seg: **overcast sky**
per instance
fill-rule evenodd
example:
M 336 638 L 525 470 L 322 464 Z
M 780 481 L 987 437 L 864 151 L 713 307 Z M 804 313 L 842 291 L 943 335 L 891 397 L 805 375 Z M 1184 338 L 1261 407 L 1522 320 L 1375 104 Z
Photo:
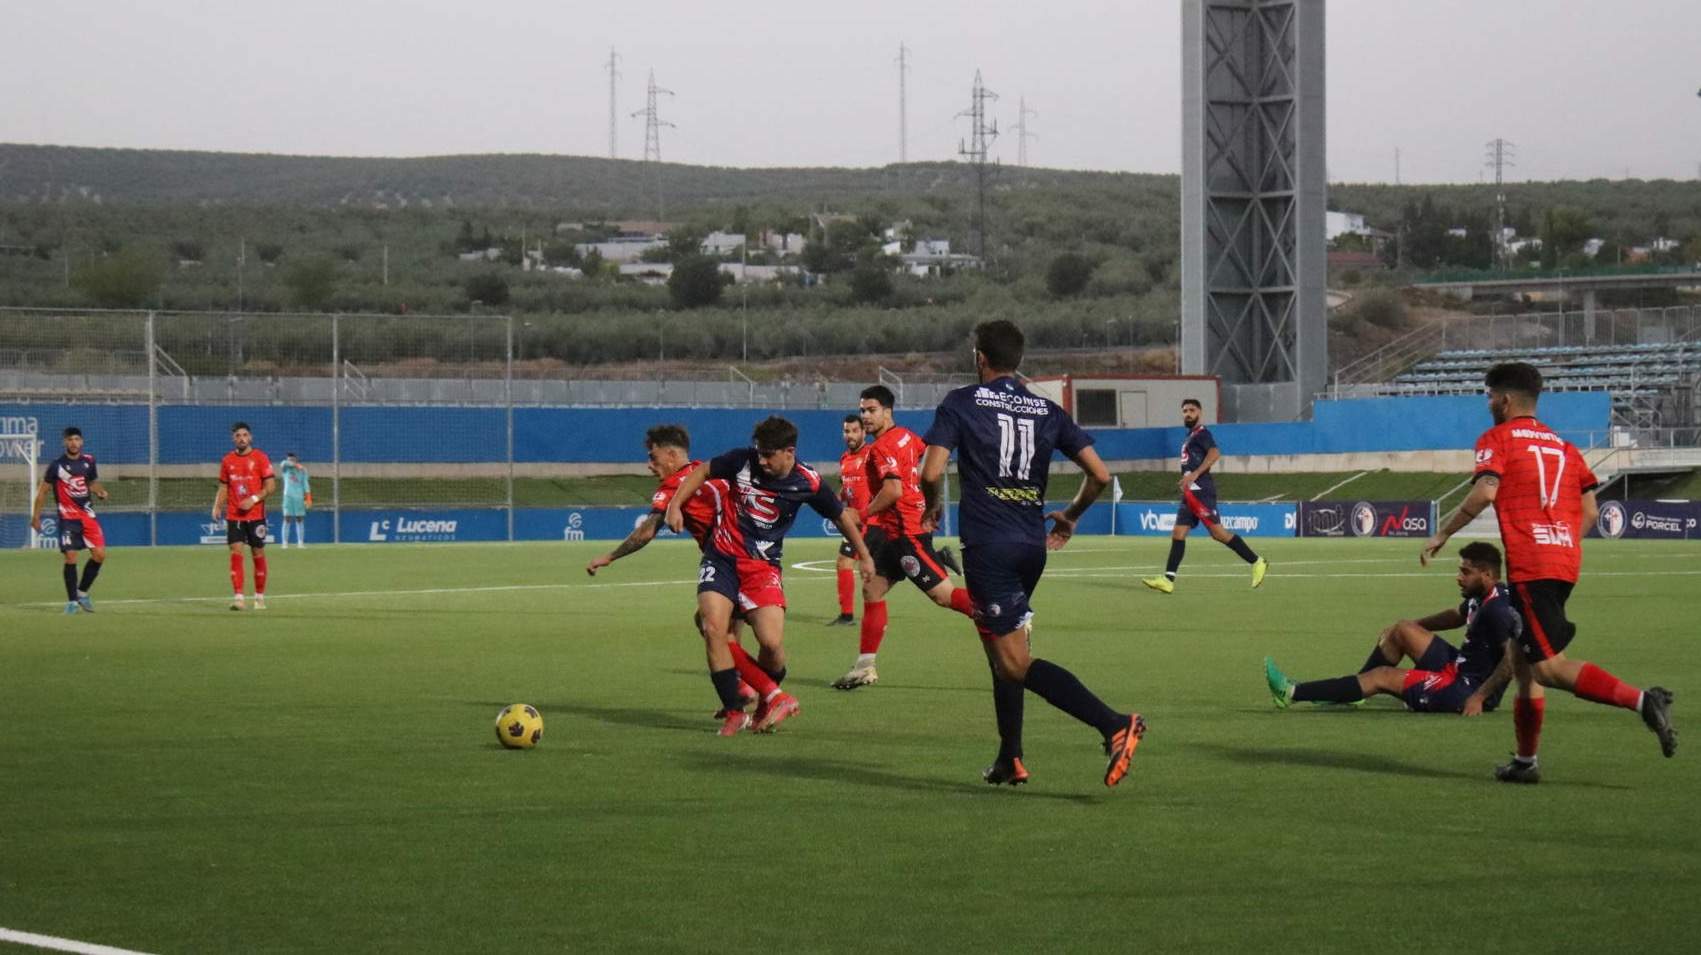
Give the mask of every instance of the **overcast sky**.
M 664 160 L 729 166 L 880 165 L 898 160 L 898 46 L 909 47 L 909 159 L 954 159 L 976 68 L 1000 97 L 993 112 L 1005 134 L 994 148 L 1006 164 L 1016 160 L 1018 99 L 1030 107 L 1030 163 L 1063 168 L 1167 172 L 1180 170 L 1180 2 L 899 0 L 594 3 L 442 0 L 287 0 L 12 2 L 0 22 L 0 142 L 310 154 L 407 156 L 497 152 L 608 154 L 608 51 L 619 50 L 619 156 L 642 157 L 644 84 L 649 70 L 677 96 L 662 98 Z M 1404 182 L 1475 182 L 1482 174 L 1483 143 L 1499 135 L 1518 144 L 1514 179 L 1697 177 L 1701 151 L 1701 0 L 1334 0 L 1328 7 L 1329 172 L 1333 181 L 1392 181 L 1397 146 Z

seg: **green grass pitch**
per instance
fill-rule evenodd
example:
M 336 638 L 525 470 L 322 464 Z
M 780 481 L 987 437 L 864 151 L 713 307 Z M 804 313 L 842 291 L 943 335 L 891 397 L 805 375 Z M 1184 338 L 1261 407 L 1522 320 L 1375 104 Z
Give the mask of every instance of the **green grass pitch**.
M 1068 666 L 1116 707 L 1140 709 L 1151 724 L 1128 781 L 1105 791 L 1097 736 L 1029 694 L 1026 745 L 1032 784 L 1012 791 L 979 782 L 996 746 L 985 663 L 969 625 L 904 587 L 894 593 L 879 685 L 844 694 L 827 688 L 855 656 L 855 630 L 823 626 L 836 610 L 832 574 L 788 569 L 790 681 L 803 712 L 774 735 L 718 739 L 699 641 L 690 627 L 695 557 L 687 544 L 659 543 L 589 580 L 581 568 L 604 544 L 361 546 L 271 550 L 271 610 L 230 613 L 223 548 L 114 551 L 95 591 L 98 614 L 62 617 L 55 554 L 0 554 L 0 927 L 156 952 L 892 950 L 1354 951 L 1384 949 L 1673 951 L 1701 930 L 1701 751 L 1694 742 L 1667 761 L 1635 715 L 1556 694 L 1548 707 L 1540 787 L 1500 786 L 1488 773 L 1512 746 L 1510 706 L 1478 719 L 1409 715 L 1385 697 L 1364 708 L 1271 707 L 1259 670 L 1266 653 L 1299 679 L 1353 671 L 1381 625 L 1455 604 L 1450 565 L 1419 571 L 1416 541 L 1253 541 L 1274 563 L 1264 588 L 1250 591 L 1244 564 L 1200 536 L 1173 597 L 1146 592 L 1135 579 L 1161 565 L 1165 540 L 1081 538 L 1053 559 L 1036 601 L 1035 653 Z M 1694 543 L 1592 542 L 1571 613 L 1581 630 L 1572 650 L 1635 683 L 1670 686 L 1680 729 L 1701 725 L 1701 658 L 1694 652 L 1701 551 Z M 504 752 L 492 737 L 493 716 L 510 701 L 539 706 L 547 733 L 536 751 Z M 829 543 L 793 543 L 787 561 L 831 567 Z

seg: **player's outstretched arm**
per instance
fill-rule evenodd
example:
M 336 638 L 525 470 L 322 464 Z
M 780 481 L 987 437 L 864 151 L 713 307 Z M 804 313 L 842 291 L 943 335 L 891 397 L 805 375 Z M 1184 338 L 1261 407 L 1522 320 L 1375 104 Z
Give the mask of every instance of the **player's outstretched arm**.
M 683 502 L 690 500 L 710 477 L 711 466 L 707 464 L 694 468 L 687 474 L 674 494 L 667 507 L 663 521 L 669 529 L 677 533 L 684 531 Z
M 920 484 L 924 502 L 923 526 L 938 527 L 943 512 L 944 504 L 943 478 L 947 468 L 951 449 L 937 445 L 930 445 L 925 452 L 920 473 Z
M 1434 536 L 1427 540 L 1420 554 L 1420 565 L 1427 567 L 1431 559 L 1446 543 L 1449 538 L 1472 521 L 1495 500 L 1500 482 L 1499 477 L 1493 474 L 1485 474 L 1477 479 L 1467 497 L 1447 518 Z
M 52 492 L 52 485 L 47 482 L 41 482 L 38 487 L 38 491 L 32 504 L 30 523 L 30 528 L 38 533 L 41 529 L 40 516 L 46 500 Z
M 1503 644 L 1502 656 L 1495 669 L 1483 683 L 1467 699 L 1461 711 L 1462 716 L 1476 716 L 1482 714 L 1485 701 L 1496 693 L 1510 681 L 1513 675 L 1513 653 L 1519 652 L 1513 640 L 1506 640 Z
M 658 532 L 663 516 L 660 512 L 652 512 L 644 517 L 629 535 L 613 551 L 595 558 L 586 565 L 587 575 L 595 576 L 598 570 L 611 564 L 615 561 L 641 549 L 654 539 Z
M 1088 446 L 1070 457 L 1083 471 L 1083 479 L 1075 497 L 1065 509 L 1047 514 L 1053 525 L 1047 539 L 1047 548 L 1053 550 L 1061 549 L 1072 536 L 1079 519 L 1112 481 L 1107 468 L 1092 447 Z

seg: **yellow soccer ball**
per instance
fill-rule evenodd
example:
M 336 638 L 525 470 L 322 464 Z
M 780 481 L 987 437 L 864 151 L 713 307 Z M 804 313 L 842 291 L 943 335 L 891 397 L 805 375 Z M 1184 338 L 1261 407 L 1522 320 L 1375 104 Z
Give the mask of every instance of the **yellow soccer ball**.
M 544 725 L 540 712 L 534 707 L 524 704 L 515 704 L 505 707 L 498 715 L 495 725 L 495 732 L 498 740 L 504 747 L 512 749 L 529 749 L 537 745 L 543 735 Z

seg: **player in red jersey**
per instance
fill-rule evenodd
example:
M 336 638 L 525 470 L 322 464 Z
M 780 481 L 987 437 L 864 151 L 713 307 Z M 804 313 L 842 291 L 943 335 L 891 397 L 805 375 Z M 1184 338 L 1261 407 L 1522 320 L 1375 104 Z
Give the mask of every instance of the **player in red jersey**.
M 83 452 L 84 439 L 79 428 L 72 426 L 63 430 L 64 454 L 50 463 L 44 472 L 32 507 L 30 527 L 38 533 L 42 530 L 41 513 L 48 496 L 55 498 L 58 514 L 58 540 L 64 560 L 62 573 L 67 596 L 65 614 L 73 614 L 81 610 L 93 613 L 94 607 L 88 593 L 101 569 L 106 556 L 104 536 L 90 505 L 91 495 L 104 501 L 109 496 L 100 482 L 94 456 Z M 77 552 L 86 548 L 91 553 L 79 579 L 77 569 Z
M 1544 712 L 1544 686 L 1567 690 L 1582 699 L 1634 710 L 1658 738 L 1665 757 L 1675 754 L 1676 736 L 1670 717 L 1672 693 L 1656 685 L 1639 691 L 1593 663 L 1569 659 L 1564 654 L 1577 629 L 1566 617 L 1565 604 L 1580 575 L 1582 537 L 1599 515 L 1594 493 L 1598 482 L 1578 450 L 1534 417 L 1543 382 L 1538 368 L 1517 361 L 1493 366 L 1485 376 L 1489 409 L 1495 423 L 1477 442 L 1473 490 L 1426 544 L 1419 557 L 1423 566 L 1457 532 L 1491 504 L 1495 506 L 1514 604 L 1525 623 L 1513 664 L 1518 687 L 1513 709 L 1517 748 L 1513 760 L 1496 768 L 1496 778 L 1506 782 L 1538 783 L 1537 751 Z
M 661 527 L 668 505 L 673 501 L 686 477 L 703 463 L 690 458 L 690 437 L 684 425 L 659 425 L 649 429 L 645 436 L 649 470 L 660 482 L 651 499 L 651 511 L 640 520 L 631 533 L 613 550 L 590 561 L 584 569 L 591 576 L 616 561 L 643 548 L 655 538 Z M 682 506 L 686 529 L 702 550 L 726 506 L 729 485 L 723 480 L 708 480 Z M 739 621 L 734 619 L 728 629 L 727 642 L 740 678 L 739 698 L 747 703 L 771 700 L 779 695 L 778 685 L 739 644 Z M 698 614 L 695 626 L 701 636 L 709 640 Z M 714 718 L 725 721 L 731 714 L 723 707 Z
M 847 509 L 859 514 L 866 510 L 870 500 L 866 470 L 867 457 L 869 450 L 860 415 L 854 413 L 845 415 L 842 425 L 842 434 L 847 451 L 840 458 L 840 499 Z M 853 603 L 857 588 L 855 552 L 847 539 L 839 548 L 836 569 L 839 615 L 830 625 L 850 626 L 854 624 Z
M 888 614 L 885 599 L 892 584 L 907 578 L 939 606 L 973 617 L 973 604 L 966 589 L 954 587 L 946 567 L 961 571 L 953 555 L 934 549 L 932 542 L 933 522 L 924 518 L 925 503 L 920 482 L 920 465 L 926 446 L 918 434 L 894 422 L 895 395 L 883 385 L 863 389 L 859 406 L 863 429 L 870 439 L 866 468 L 870 500 L 864 511 L 865 538 L 876 565 L 876 575 L 863 585 L 864 614 L 860 632 L 859 653 L 851 669 L 832 686 L 846 691 L 877 683 L 876 655 L 886 632 Z
M 267 578 L 267 563 L 264 551 L 267 535 L 264 501 L 276 488 L 276 478 L 268 457 L 252 444 L 251 430 L 245 422 L 236 422 L 231 429 L 233 451 L 226 454 L 221 462 L 218 489 L 212 511 L 214 521 L 222 515 L 226 522 L 230 559 L 229 563 L 233 597 L 230 609 L 237 611 L 245 609 L 243 547 L 247 545 L 253 561 L 255 589 L 254 609 L 264 610 Z

